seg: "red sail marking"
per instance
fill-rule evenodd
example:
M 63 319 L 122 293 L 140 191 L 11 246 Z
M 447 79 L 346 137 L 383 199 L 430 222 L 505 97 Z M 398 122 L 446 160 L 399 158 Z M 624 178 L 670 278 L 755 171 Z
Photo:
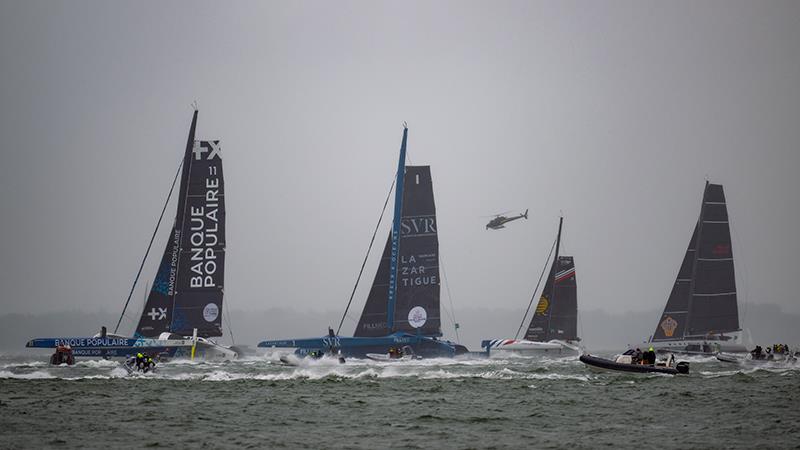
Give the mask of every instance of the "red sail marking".
M 575 272 L 575 268 L 569 270 L 563 274 L 557 277 L 556 276 L 555 282 L 557 283 L 574 276 Z

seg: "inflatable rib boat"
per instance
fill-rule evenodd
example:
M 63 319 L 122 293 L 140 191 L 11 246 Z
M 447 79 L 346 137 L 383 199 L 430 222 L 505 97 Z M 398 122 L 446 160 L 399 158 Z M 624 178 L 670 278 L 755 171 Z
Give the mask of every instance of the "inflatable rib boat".
M 580 356 L 580 361 L 589 366 L 596 369 L 618 371 L 622 372 L 645 373 L 684 374 L 688 374 L 689 370 L 689 362 L 679 362 L 673 366 L 668 363 L 663 365 L 635 364 L 631 363 L 629 357 L 623 361 L 619 360 L 627 355 L 620 356 L 616 361 L 585 354 Z
M 767 356 L 760 358 L 755 358 L 750 354 L 744 357 L 741 357 L 727 353 L 720 353 L 715 356 L 720 362 L 731 363 L 736 363 L 744 365 L 756 365 L 772 363 L 777 364 L 793 364 L 797 362 L 797 357 L 792 355 L 776 355 L 771 357 Z

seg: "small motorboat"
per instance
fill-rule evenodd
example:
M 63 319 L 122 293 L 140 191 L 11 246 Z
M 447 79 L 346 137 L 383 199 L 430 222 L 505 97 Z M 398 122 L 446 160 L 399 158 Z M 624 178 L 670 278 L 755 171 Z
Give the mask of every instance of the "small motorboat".
M 581 362 L 594 369 L 606 370 L 635 373 L 646 373 L 681 374 L 689 374 L 689 362 L 681 362 L 675 363 L 673 355 L 670 355 L 666 360 L 658 361 L 654 364 L 648 364 L 634 363 L 630 354 L 625 354 L 617 356 L 614 360 L 603 358 L 587 354 L 583 354 L 579 358 Z
M 303 355 L 295 353 L 282 355 L 278 358 L 281 364 L 289 366 L 302 366 L 307 365 L 312 361 L 320 361 L 324 363 L 335 361 L 339 364 L 345 364 L 346 362 L 340 351 L 336 352 L 332 350 L 327 352 L 327 353 L 320 350 L 314 350 Z
M 395 362 L 415 360 L 419 360 L 423 358 L 415 354 L 413 350 L 410 346 L 406 345 L 399 349 L 393 347 L 389 348 L 388 353 L 384 354 L 372 353 L 368 353 L 365 355 L 368 359 L 385 362 Z
M 56 347 L 55 353 L 51 355 L 50 360 L 50 365 L 62 365 L 60 364 L 74 365 L 75 361 L 73 352 L 72 348 L 68 345 L 60 345 Z
M 129 374 L 138 373 L 144 374 L 150 372 L 154 372 L 156 369 L 156 359 L 145 354 L 140 353 L 135 356 L 129 357 L 122 365 L 123 368 L 127 370 Z
M 769 354 L 758 356 L 752 353 L 750 353 L 743 357 L 727 353 L 720 353 L 715 356 L 719 362 L 732 363 L 747 365 L 757 365 L 773 363 L 774 364 L 795 364 L 798 356 L 789 354 L 779 354 L 775 355 Z

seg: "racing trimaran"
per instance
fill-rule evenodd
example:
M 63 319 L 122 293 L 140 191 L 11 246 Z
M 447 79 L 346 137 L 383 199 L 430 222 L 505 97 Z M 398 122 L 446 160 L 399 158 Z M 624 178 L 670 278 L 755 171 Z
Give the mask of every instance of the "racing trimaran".
M 437 223 L 430 166 L 405 166 L 408 128 L 404 125 L 395 185 L 394 214 L 390 233 L 370 291 L 353 337 L 341 336 L 331 330 L 327 336 L 315 338 L 266 340 L 259 343 L 258 347 L 289 350 L 298 355 L 318 354 L 322 352 L 333 352 L 349 357 L 364 357 L 369 353 L 381 355 L 408 345 L 416 355 L 424 357 L 450 356 L 466 351 L 465 347 L 441 340 L 439 256 Z
M 175 220 L 157 272 L 133 337 L 121 335 L 117 332 L 130 300 L 129 296 L 113 334 L 107 333 L 104 326 L 98 335 L 84 337 L 34 338 L 25 346 L 36 348 L 64 348 L 68 345 L 75 356 L 125 357 L 141 352 L 152 355 L 214 359 L 232 359 L 238 355 L 235 351 L 217 344 L 207 338 L 222 336 L 222 307 L 224 288 L 225 238 L 225 200 L 220 141 L 197 141 L 195 135 L 198 113 L 195 108 L 183 158 L 179 171 L 181 175 Z M 130 293 L 135 289 L 138 273 Z
M 661 317 L 649 342 L 658 351 L 705 354 L 720 352 L 746 352 L 747 348 L 743 342 L 739 322 L 732 244 L 726 200 L 722 185 L 706 181 L 700 213 L 682 263 Z
M 523 355 L 558 354 L 564 353 L 575 354 L 579 349 L 580 339 L 577 335 L 577 286 L 574 257 L 560 255 L 561 235 L 564 217 L 560 217 L 557 237 L 554 243 L 555 253 L 550 270 L 536 308 L 523 338 L 482 340 L 481 346 L 490 357 L 492 353 L 504 355 L 510 353 Z M 523 325 L 529 311 L 525 312 L 522 321 Z M 531 300 L 531 305 L 536 293 L 534 289 L 534 296 Z

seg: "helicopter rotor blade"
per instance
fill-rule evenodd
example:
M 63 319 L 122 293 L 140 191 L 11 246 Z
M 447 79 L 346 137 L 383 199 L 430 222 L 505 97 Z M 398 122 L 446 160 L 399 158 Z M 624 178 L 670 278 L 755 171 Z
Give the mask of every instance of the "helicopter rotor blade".
M 502 216 L 509 213 L 513 211 L 514 210 L 510 210 L 496 214 L 491 215 L 481 216 L 479 217 L 484 218 L 497 217 Z

